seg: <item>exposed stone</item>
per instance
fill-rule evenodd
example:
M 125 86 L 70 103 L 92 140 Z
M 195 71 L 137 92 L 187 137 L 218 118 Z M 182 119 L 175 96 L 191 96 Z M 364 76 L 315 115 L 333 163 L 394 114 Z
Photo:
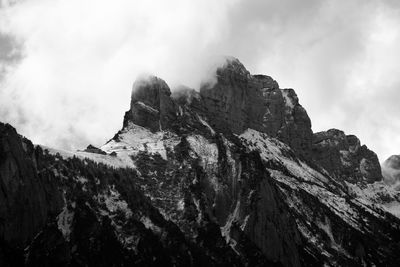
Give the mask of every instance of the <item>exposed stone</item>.
M 18 135 L 15 129 L 8 124 L 0 123 L 0 243 L 15 247 L 22 249 L 31 241 L 34 236 L 44 225 L 48 216 L 52 214 L 57 214 L 63 205 L 63 201 L 60 193 L 54 186 L 54 181 L 50 181 L 36 173 L 36 162 L 33 145 L 30 141 Z
M 106 155 L 107 153 L 100 149 L 90 144 L 84 151 L 86 152 L 100 154 Z
M 132 92 L 131 109 L 125 114 L 124 127 L 129 120 L 138 125 L 148 128 L 153 131 L 157 131 L 161 129 L 170 129 L 181 130 L 185 127 L 190 126 L 197 128 L 198 121 L 197 114 L 217 130 L 222 132 L 239 134 L 250 128 L 266 133 L 272 137 L 277 137 L 291 146 L 299 153 L 303 155 L 308 155 L 311 148 L 312 137 L 311 122 L 304 108 L 300 105 L 296 94 L 293 89 L 279 89 L 278 83 L 270 77 L 265 75 L 251 75 L 239 60 L 230 57 L 223 66 L 216 70 L 217 81 L 213 84 L 204 84 L 200 89 L 200 93 L 184 86 L 177 88 L 172 96 L 169 88 L 165 81 L 153 76 L 137 80 L 134 84 Z
M 312 155 L 313 159 L 332 175 L 352 183 L 359 182 L 364 182 L 371 183 L 382 180 L 381 168 L 376 154 L 365 146 L 360 144 L 360 140 L 355 135 L 345 135 L 344 132 L 336 129 L 331 129 L 327 131 L 315 133 L 313 139 Z
M 217 82 L 210 87 L 210 85 L 205 85 L 200 89 L 200 93 L 203 99 L 208 112 L 208 116 L 212 122 L 211 126 L 220 131 L 225 132 L 241 133 L 246 128 L 250 114 L 248 114 L 248 107 L 247 103 L 249 98 L 249 94 L 252 90 L 251 75 L 239 61 L 230 59 L 224 67 L 217 70 Z
M 134 83 L 132 90 L 131 103 L 130 110 L 125 114 L 124 125 L 127 125 L 128 120 L 140 126 L 146 127 L 153 131 L 161 130 L 169 127 L 176 120 L 176 111 L 174 103 L 170 97 L 171 93 L 169 88 L 165 81 L 154 76 L 151 76 L 139 79 Z
M 312 134 L 311 127 L 311 122 L 305 110 L 299 103 L 294 90 L 290 89 L 280 90 L 277 82 L 270 77 L 265 75 L 251 75 L 237 59 L 228 59 L 226 64 L 217 70 L 217 82 L 211 86 L 207 85 L 203 86 L 200 91 L 213 126 L 224 132 L 231 131 L 238 134 L 249 128 L 253 129 L 266 133 L 272 137 L 276 137 L 289 144 L 298 152 L 302 154 L 308 154 L 311 147 Z
M 299 103 L 297 95 L 293 89 L 283 89 L 282 92 L 285 102 L 285 112 L 284 125 L 278 133 L 278 138 L 288 144 L 293 148 L 298 151 L 302 151 L 304 156 L 308 157 L 311 148 L 312 140 L 313 133 L 311 129 L 311 121 L 306 111 Z
M 313 135 L 311 128 L 311 122 L 305 110 L 299 103 L 298 97 L 293 89 L 280 89 L 278 83 L 270 77 L 265 75 L 251 75 L 239 60 L 232 58 L 228 58 L 225 64 L 216 71 L 216 83 L 203 84 L 199 92 L 183 86 L 177 89 L 172 96 L 169 88 L 165 81 L 153 76 L 136 81 L 133 87 L 130 111 L 126 112 L 124 126 L 128 120 L 154 131 L 162 129 L 171 129 L 183 133 L 204 127 L 205 122 L 216 131 L 228 134 L 239 134 L 249 128 L 265 133 L 272 137 L 276 137 L 290 146 L 303 158 L 312 159 L 321 164 L 328 172 L 352 182 L 364 180 L 370 182 L 381 180 L 380 169 L 376 155 L 365 146 L 361 146 L 357 137 L 344 135 L 341 131 L 330 130 Z

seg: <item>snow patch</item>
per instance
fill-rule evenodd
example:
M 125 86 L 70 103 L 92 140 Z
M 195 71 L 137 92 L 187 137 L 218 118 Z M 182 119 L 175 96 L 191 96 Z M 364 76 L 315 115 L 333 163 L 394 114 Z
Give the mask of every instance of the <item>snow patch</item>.
M 159 112 L 159 111 L 148 105 L 147 105 L 144 103 L 140 101 L 138 101 L 134 104 L 138 105 L 144 109 L 151 113 L 154 113 L 158 114 Z
M 215 143 L 211 143 L 204 137 L 200 135 L 195 135 L 187 137 L 187 141 L 189 142 L 190 146 L 195 153 L 199 156 L 206 165 L 209 164 L 213 164 L 218 163 L 218 149 L 216 144 Z
M 108 153 L 116 152 L 118 157 L 131 160 L 131 156 L 137 155 L 140 151 L 149 153 L 150 154 L 159 154 L 163 159 L 167 160 L 167 153 L 166 148 L 171 148 L 180 142 L 180 138 L 174 134 L 166 131 L 162 131 L 154 133 L 147 129 L 143 127 L 136 125 L 132 123 L 128 123 L 130 124 L 126 127 L 119 133 L 117 138 L 111 140 L 100 148 Z
M 156 233 L 161 233 L 161 228 L 157 226 L 152 222 L 150 218 L 146 216 L 142 216 L 140 220 L 144 225 L 146 228 L 151 230 Z
M 65 206 L 62 211 L 57 217 L 57 224 L 58 228 L 62 233 L 66 241 L 69 241 L 71 232 L 72 232 L 71 227 L 74 217 L 74 211 L 70 210 L 69 210 L 67 206 Z M 74 201 L 72 205 L 75 206 L 75 205 Z
M 256 151 L 260 152 L 261 157 L 266 161 L 274 161 L 283 165 L 288 169 L 291 174 L 306 181 L 313 182 L 322 185 L 329 182 L 327 178 L 323 175 L 307 165 L 307 164 L 299 160 L 292 158 L 293 153 L 290 147 L 276 139 L 268 137 L 265 133 L 262 133 L 252 129 L 247 129 L 244 133 L 240 135 L 240 139 L 244 140 L 250 150 Z
M 400 218 L 400 192 L 394 189 L 382 181 L 377 181 L 377 182 L 370 184 L 361 185 L 357 184 L 353 184 L 346 182 L 349 191 L 355 198 L 359 202 L 366 206 L 371 207 L 376 209 L 381 209 L 390 213 L 399 218 Z M 380 216 L 377 212 L 375 215 Z M 371 208 L 371 212 L 373 212 L 372 208 Z
M 198 115 L 197 116 L 198 118 L 201 123 L 209 129 L 212 135 L 215 135 L 215 132 L 213 128 L 203 119 Z
M 118 168 L 134 167 L 133 162 L 130 158 L 126 159 L 109 155 L 105 155 L 80 151 L 75 151 L 75 152 L 59 149 L 51 148 L 46 146 L 40 145 L 40 146 L 43 150 L 47 150 L 51 155 L 60 155 L 63 159 L 67 159 L 71 158 L 76 157 L 82 160 L 86 160 L 87 159 L 113 167 Z
M 183 211 L 185 207 L 184 199 L 180 199 L 177 204 L 177 210 Z
M 84 184 L 88 183 L 88 179 L 82 176 L 77 176 L 76 179 L 79 183 Z
M 98 195 L 98 199 L 100 203 L 104 203 L 107 209 L 107 211 L 102 210 L 102 215 L 107 215 L 112 218 L 117 211 L 121 211 L 125 216 L 127 218 L 131 218 L 133 213 L 132 214 L 132 210 L 128 207 L 128 204 L 125 200 L 121 199 L 121 197 L 120 193 L 116 190 L 114 186 L 110 186 L 108 191 L 107 193 L 103 193 Z

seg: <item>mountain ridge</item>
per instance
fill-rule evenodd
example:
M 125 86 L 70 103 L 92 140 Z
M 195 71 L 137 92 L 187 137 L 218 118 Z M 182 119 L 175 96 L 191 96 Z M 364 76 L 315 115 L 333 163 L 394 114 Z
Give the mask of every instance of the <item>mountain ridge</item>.
M 45 211 L 37 214 L 37 223 L 33 229 L 26 220 L 20 226 L 25 236 L 12 237 L 13 230 L 5 227 L 20 219 L 8 216 L 13 213 L 0 207 L 0 217 L 5 223 L 0 225 L 0 262 L 5 266 L 126 266 L 380 266 L 396 266 L 400 264 L 397 254 L 400 250 L 400 220 L 392 208 L 400 206 L 400 194 L 387 186 L 382 180 L 376 154 L 360 144 L 359 139 L 336 129 L 313 134 L 310 120 L 293 89 L 280 89 L 278 83 L 267 75 L 251 75 L 237 59 L 230 58 L 225 65 L 217 70 L 215 83 L 202 85 L 199 91 L 188 88 L 172 93 L 165 81 L 153 76 L 136 81 L 133 86 L 130 109 L 125 114 L 122 129 L 104 145 L 98 148 L 89 145 L 86 150 L 73 153 L 35 146 L 21 136 L 9 125 L 0 124 L 0 198 L 5 207 L 10 207 L 22 216 L 33 216 L 38 208 Z M 19 186 L 24 194 L 34 199 L 29 207 L 13 200 Z
M 223 67 L 217 68 L 216 75 L 217 79 L 214 83 L 202 85 L 198 91 L 189 88 L 185 88 L 172 94 L 166 82 L 158 77 L 151 76 L 137 80 L 133 85 L 130 111 L 125 112 L 124 127 L 130 121 L 137 125 L 149 128 L 153 131 L 169 128 L 174 131 L 181 131 L 175 120 L 189 119 L 182 112 L 182 106 L 196 111 L 197 115 L 203 116 L 211 127 L 226 134 L 239 134 L 250 128 L 263 132 L 288 144 L 302 157 L 316 161 L 329 171 L 333 168 L 338 168 L 341 163 L 335 164 L 340 161 L 347 161 L 350 169 L 362 169 L 363 174 L 359 175 L 359 179 L 364 176 L 371 182 L 382 180 L 381 168 L 376 154 L 368 149 L 365 145 L 361 146 L 359 139 L 353 135 L 346 136 L 343 131 L 332 129 L 323 132 L 313 133 L 311 127 L 311 121 L 306 111 L 299 103 L 299 99 L 293 89 L 280 89 L 278 83 L 270 77 L 265 75 L 252 75 L 237 58 L 229 57 Z M 321 155 L 320 151 L 324 141 L 329 143 L 321 151 L 329 149 L 332 155 Z M 313 152 L 318 153 L 317 157 L 329 158 L 328 160 L 322 161 L 313 156 Z M 349 151 L 351 142 L 355 143 L 352 148 L 353 151 Z M 340 172 L 331 174 L 337 176 L 343 176 Z M 342 155 L 340 151 L 347 151 L 346 155 Z M 341 170 L 348 176 L 349 171 Z M 191 122 L 185 121 L 184 127 Z M 195 123 L 192 117 L 191 124 Z

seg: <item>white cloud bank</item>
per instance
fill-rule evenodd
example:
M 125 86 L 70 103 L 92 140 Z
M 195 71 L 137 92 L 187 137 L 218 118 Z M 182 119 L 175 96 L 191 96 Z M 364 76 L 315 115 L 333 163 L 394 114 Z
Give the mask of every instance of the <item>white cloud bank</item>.
M 283 87 L 294 87 L 313 122 L 314 131 L 335 127 L 357 135 L 383 159 L 392 154 L 400 154 L 400 129 L 398 88 L 400 84 L 400 53 L 398 47 L 400 39 L 400 12 L 396 1 L 321 1 L 317 0 L 297 1 L 230 0 L 220 1 L 204 0 L 138 1 L 30 0 L 13 2 L 2 0 L 0 7 L 0 34 L 14 38 L 22 47 L 22 60 L 9 67 L 0 84 L 0 120 L 10 122 L 22 133 L 37 143 L 70 149 L 81 148 L 89 143 L 102 144 L 121 127 L 123 114 L 129 108 L 130 88 L 136 76 L 144 72 L 150 72 L 164 79 L 171 85 L 182 83 L 196 88 L 218 55 L 231 55 L 239 58 L 252 73 L 262 73 L 273 76 Z

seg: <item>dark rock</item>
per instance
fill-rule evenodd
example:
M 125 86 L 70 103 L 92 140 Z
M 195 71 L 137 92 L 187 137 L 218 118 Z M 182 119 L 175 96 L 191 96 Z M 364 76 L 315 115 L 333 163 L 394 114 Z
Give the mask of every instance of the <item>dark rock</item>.
M 214 84 L 203 84 L 199 92 L 184 86 L 177 87 L 172 96 L 169 88 L 165 81 L 153 76 L 137 80 L 133 87 L 130 111 L 126 112 L 124 120 L 124 127 L 126 127 L 129 121 L 154 131 L 162 129 L 172 129 L 176 131 L 183 131 L 189 126 L 191 131 L 205 126 L 200 120 L 199 116 L 216 130 L 228 134 L 232 133 L 239 134 L 248 128 L 254 129 L 266 133 L 272 137 L 276 137 L 289 144 L 300 154 L 307 155 L 311 148 L 312 135 L 311 122 L 304 108 L 300 105 L 296 93 L 291 89 L 279 89 L 278 83 L 270 77 L 265 75 L 251 75 L 237 59 L 229 58 L 224 66 L 220 67 L 216 72 L 217 80 Z
M 36 171 L 37 162 L 35 157 L 34 148 L 30 141 L 18 135 L 15 129 L 8 124 L 0 123 L 0 242 L 6 246 L 18 249 L 23 249 L 32 239 L 45 224 L 48 217 L 57 214 L 60 210 L 63 204 L 62 194 L 54 186 L 54 181 L 48 180 L 47 177 L 39 176 Z
M 309 157 L 309 153 L 311 148 L 312 140 L 313 133 L 311 129 L 311 121 L 307 114 L 305 110 L 299 103 L 298 97 L 293 89 L 283 89 L 282 91 L 285 101 L 285 126 L 281 128 L 278 134 L 278 138 L 284 142 L 288 144 L 297 151 L 301 151 L 304 156 Z
M 107 153 L 100 149 L 90 144 L 84 151 L 85 152 L 94 153 L 99 154 L 106 155 Z
M 277 82 L 268 76 L 262 75 L 251 75 L 237 59 L 228 59 L 226 64 L 217 70 L 217 82 L 212 85 L 205 85 L 200 89 L 200 93 L 204 101 L 208 116 L 211 121 L 212 126 L 220 131 L 225 132 L 241 133 L 248 128 L 251 128 L 266 133 L 272 137 L 276 137 L 287 143 L 291 146 L 298 152 L 302 154 L 308 154 L 311 147 L 312 134 L 311 127 L 311 122 L 306 112 L 299 103 L 296 95 L 292 89 L 288 89 L 280 90 Z
M 176 108 L 174 103 L 170 97 L 171 93 L 167 84 L 161 79 L 154 76 L 151 76 L 139 79 L 134 83 L 132 90 L 131 103 L 130 110 L 125 114 L 124 125 L 126 125 L 130 121 L 140 126 L 146 127 L 153 131 L 156 131 L 169 128 L 176 118 Z
M 336 129 L 331 129 L 327 131 L 315 133 L 313 139 L 312 156 L 315 161 L 331 174 L 341 180 L 345 180 L 352 183 L 361 182 L 373 183 L 373 182 L 382 180 L 381 168 L 376 154 L 365 146 L 360 144 L 360 140 L 355 135 L 345 135 L 344 132 Z

